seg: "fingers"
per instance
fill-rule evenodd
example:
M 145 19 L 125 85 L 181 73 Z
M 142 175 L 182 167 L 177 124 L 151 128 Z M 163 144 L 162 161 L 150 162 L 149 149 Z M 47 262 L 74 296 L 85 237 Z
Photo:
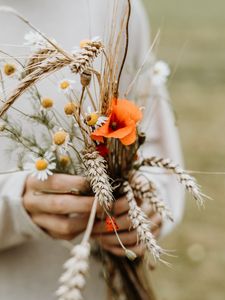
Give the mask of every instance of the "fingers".
M 129 205 L 127 200 L 126 197 L 122 197 L 115 201 L 114 207 L 113 211 L 115 216 L 119 216 L 127 212 L 128 212 L 129 208 Z
M 97 239 L 101 245 L 112 246 L 119 246 L 120 244 L 114 232 L 113 234 L 99 235 L 93 235 L 93 238 Z M 137 233 L 134 229 L 133 231 L 129 232 L 120 233 L 119 236 L 124 246 L 133 246 L 137 244 Z
M 84 177 L 78 176 L 74 176 L 63 174 L 54 174 L 53 176 L 49 176 L 47 180 L 45 181 L 40 181 L 35 178 L 31 176 L 29 176 L 27 180 L 26 187 L 27 189 L 31 189 L 36 191 L 47 190 L 68 190 L 68 191 L 74 188 L 77 189 L 83 193 L 85 193 L 88 191 L 90 191 L 90 187 L 88 181 Z
M 40 227 L 47 231 L 52 237 L 56 238 L 69 240 L 73 238 L 85 229 L 87 225 L 88 219 L 88 215 L 71 218 L 59 215 L 40 214 L 36 214 L 32 216 L 32 218 L 33 222 Z
M 120 247 L 112 247 L 104 245 L 103 244 L 103 248 L 109 252 L 117 256 L 124 257 L 125 255 L 125 250 Z M 138 256 L 143 256 L 145 251 L 144 247 L 141 245 L 137 245 L 133 247 L 129 247 L 128 249 L 132 251 Z
M 23 204 L 27 211 L 31 213 L 39 213 L 43 212 L 51 214 L 60 214 L 81 213 L 89 213 L 92 207 L 94 199 L 93 197 L 85 196 L 63 195 L 38 195 L 34 195 L 32 191 L 25 194 L 23 200 Z

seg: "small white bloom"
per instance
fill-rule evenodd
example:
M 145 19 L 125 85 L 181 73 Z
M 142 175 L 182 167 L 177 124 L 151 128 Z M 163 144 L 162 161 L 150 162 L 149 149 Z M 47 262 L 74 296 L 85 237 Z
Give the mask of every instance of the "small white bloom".
M 31 32 L 26 33 L 24 37 L 25 42 L 24 43 L 25 46 L 29 46 L 32 50 L 36 51 L 44 48 L 48 46 L 48 42 L 38 33 L 33 31 L 29 31 Z
M 68 79 L 64 78 L 66 79 L 61 80 L 58 85 L 58 87 L 59 91 L 63 93 L 68 95 L 69 94 L 73 91 L 75 83 L 75 81 Z
M 32 176 L 36 177 L 38 180 L 45 181 L 49 176 L 53 175 L 53 172 L 52 172 L 56 167 L 55 158 L 53 154 L 49 152 L 45 152 L 47 153 L 42 157 L 35 158 L 33 157 L 31 163 L 27 163 L 25 166 L 25 168 L 32 171 Z
M 152 81 L 154 85 L 160 85 L 165 84 L 171 72 L 170 73 L 170 69 L 167 63 L 163 61 L 157 61 L 154 65 L 152 69 Z

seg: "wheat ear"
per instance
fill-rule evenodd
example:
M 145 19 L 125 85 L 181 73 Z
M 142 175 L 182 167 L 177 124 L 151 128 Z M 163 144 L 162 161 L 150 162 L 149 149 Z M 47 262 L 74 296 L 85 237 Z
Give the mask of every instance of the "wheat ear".
M 151 232 L 151 224 L 148 218 L 145 214 L 137 204 L 134 195 L 133 191 L 129 183 L 125 181 L 124 186 L 124 192 L 126 193 L 126 197 L 129 205 L 129 217 L 130 217 L 133 229 L 136 229 L 137 231 L 138 236 L 139 240 L 145 247 L 151 253 L 155 259 L 161 260 L 161 255 L 165 252 L 162 248 L 158 246 L 156 241 L 152 233 Z
M 92 189 L 100 204 L 100 205 L 104 206 L 106 210 L 110 210 L 114 201 L 113 198 L 113 194 L 112 187 L 110 183 L 109 177 L 107 173 L 107 166 L 106 162 L 102 156 L 100 156 L 98 152 L 91 148 L 85 151 L 84 150 L 82 157 L 85 165 L 87 169 L 86 170 L 86 175 L 90 182 Z
M 204 196 L 201 192 L 200 187 L 197 183 L 195 178 L 191 176 L 186 172 L 178 165 L 173 162 L 172 160 L 168 159 L 154 157 L 150 157 L 152 158 L 143 159 L 140 165 L 143 166 L 157 167 L 165 169 L 171 172 L 177 176 L 180 182 L 180 183 L 184 185 L 187 191 L 189 191 L 200 206 L 203 206 L 204 202 L 203 196 L 204 198 Z
M 57 296 L 59 300 L 84 300 L 81 292 L 84 288 L 86 284 L 86 276 L 89 269 L 90 244 L 86 242 L 85 244 L 81 244 L 74 247 L 71 252 L 72 257 L 65 262 L 64 267 L 65 271 L 59 280 L 60 284 L 61 284 L 59 288 L 56 292 L 56 296 Z
M 135 172 L 132 176 L 130 182 L 131 187 L 132 187 L 135 198 L 138 199 L 142 200 L 141 207 L 144 212 L 148 214 L 151 210 L 152 209 L 157 213 L 161 215 L 163 218 L 165 217 L 172 221 L 173 221 L 173 217 L 171 211 L 160 197 L 159 197 L 156 185 L 151 181 L 143 174 L 140 172 Z

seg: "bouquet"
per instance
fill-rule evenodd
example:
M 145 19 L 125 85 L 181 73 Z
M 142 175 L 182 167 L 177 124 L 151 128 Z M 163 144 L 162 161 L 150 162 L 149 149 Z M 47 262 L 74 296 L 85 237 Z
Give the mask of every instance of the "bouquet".
M 27 44 L 32 46 L 32 51 L 29 58 L 23 62 L 1 51 L 5 56 L 1 73 L 2 93 L 4 97 L 0 111 L 1 122 L 0 127 L 0 134 L 12 141 L 17 154 L 18 162 L 18 170 L 26 170 L 39 179 L 43 181 L 55 173 L 80 174 L 87 177 L 95 200 L 92 208 L 87 227 L 80 244 L 73 246 L 70 259 L 64 265 L 65 271 L 60 279 L 60 286 L 56 293 L 60 300 L 78 300 L 83 299 L 82 292 L 86 282 L 85 277 L 88 271 L 90 251 L 91 252 L 90 238 L 96 215 L 97 205 L 100 204 L 104 212 L 103 221 L 109 232 L 114 232 L 122 247 L 126 258 L 117 258 L 97 248 L 96 253 L 101 252 L 101 257 L 108 273 L 105 279 L 111 278 L 110 270 L 114 267 L 115 272 L 122 280 L 125 293 L 129 299 L 149 299 L 149 294 L 138 279 L 135 266 L 139 260 L 134 252 L 124 246 L 117 232 L 118 228 L 116 221 L 113 215 L 113 206 L 118 195 L 125 194 L 129 207 L 129 215 L 132 227 L 137 232 L 138 240 L 146 249 L 146 255 L 150 255 L 156 260 L 164 261 L 162 255 L 167 253 L 157 243 L 151 231 L 151 223 L 147 216 L 148 210 L 152 209 L 163 217 L 173 220 L 172 214 L 169 208 L 159 196 L 157 188 L 141 170 L 144 165 L 150 172 L 152 167 L 163 169 L 177 177 L 178 181 L 190 192 L 199 205 L 203 205 L 203 196 L 195 179 L 168 158 L 155 157 L 141 158 L 141 148 L 145 142 L 145 132 L 141 131 L 141 124 L 143 116 L 143 108 L 129 99 L 120 98 L 120 83 L 129 45 L 129 24 L 131 9 L 131 1 L 127 0 L 127 8 L 121 21 L 119 33 L 113 28 L 106 44 L 98 37 L 81 41 L 79 46 L 71 52 L 66 51 L 52 39 L 47 37 L 16 11 L 7 7 L 1 7 L 0 11 L 14 14 L 29 25 L 32 30 L 25 37 Z M 61 72 L 65 68 L 69 69 L 72 78 L 78 78 L 80 85 L 80 89 L 75 91 L 74 80 L 65 78 L 57 84 L 66 102 L 63 110 L 59 112 L 55 110 L 53 99 L 41 96 L 36 84 L 51 75 Z M 13 105 L 23 93 L 28 93 L 32 104 L 32 111 L 22 111 Z M 41 131 L 37 135 L 24 129 L 22 125 L 10 115 L 9 110 L 13 110 L 32 128 L 37 124 L 41 125 Z M 165 79 L 169 73 L 166 64 L 161 61 L 151 66 L 153 76 L 159 76 L 161 70 Z M 17 81 L 17 85 L 10 95 L 6 95 L 3 78 L 15 77 Z M 43 190 L 42 193 L 59 193 L 80 194 L 78 190 L 72 189 L 68 191 L 53 191 Z M 119 300 L 121 291 L 116 290 L 112 277 L 111 284 L 115 298 Z M 96 68 L 95 62 L 101 60 L 101 69 Z M 139 206 L 137 199 L 143 200 Z M 122 36 L 125 30 L 125 42 Z

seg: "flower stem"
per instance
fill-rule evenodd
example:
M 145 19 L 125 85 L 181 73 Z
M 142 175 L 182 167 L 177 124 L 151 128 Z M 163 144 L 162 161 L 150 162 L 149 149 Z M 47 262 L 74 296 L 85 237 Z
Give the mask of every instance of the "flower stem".
M 84 245 L 89 241 L 90 237 L 93 227 L 95 219 L 97 209 L 98 199 L 99 198 L 95 197 L 91 212 L 87 226 L 84 236 L 82 240 L 81 244 L 85 244 Z

